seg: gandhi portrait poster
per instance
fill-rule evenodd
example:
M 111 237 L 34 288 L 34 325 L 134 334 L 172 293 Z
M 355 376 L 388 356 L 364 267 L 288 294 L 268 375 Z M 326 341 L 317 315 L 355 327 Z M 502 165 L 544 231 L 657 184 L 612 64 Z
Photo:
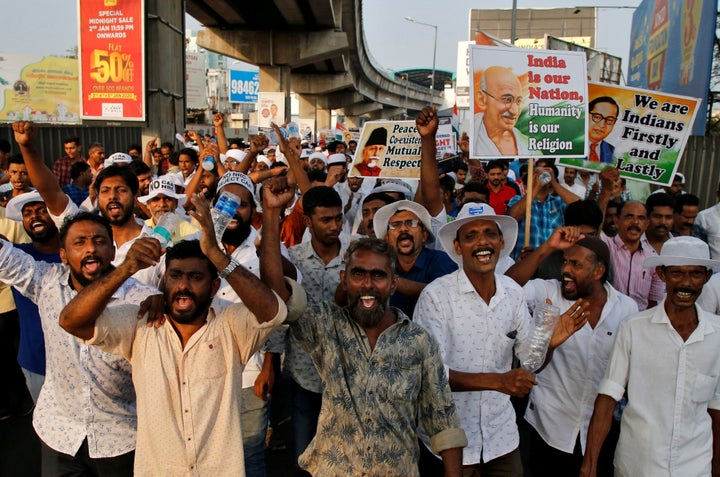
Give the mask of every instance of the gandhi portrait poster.
M 470 83 L 472 122 L 470 140 L 471 158 L 488 159 L 502 157 L 583 157 L 587 155 L 585 138 L 587 94 L 586 56 L 580 52 L 541 50 L 471 45 L 469 54 L 472 77 Z
M 677 169 L 700 104 L 701 99 L 675 95 L 657 91 L 595 83 L 588 83 L 589 94 L 587 135 L 588 141 L 588 157 L 579 159 L 561 158 L 560 164 L 572 167 L 598 171 L 608 166 L 618 167 L 621 177 L 662 185 L 670 185 Z

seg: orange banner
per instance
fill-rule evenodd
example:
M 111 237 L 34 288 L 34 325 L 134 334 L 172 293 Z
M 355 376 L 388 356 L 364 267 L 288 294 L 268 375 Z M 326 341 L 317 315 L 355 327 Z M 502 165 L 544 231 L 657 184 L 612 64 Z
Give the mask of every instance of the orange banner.
M 144 39 L 144 0 L 78 0 L 80 16 L 79 27 L 80 46 L 79 51 L 82 119 L 122 121 L 145 121 L 145 62 Z

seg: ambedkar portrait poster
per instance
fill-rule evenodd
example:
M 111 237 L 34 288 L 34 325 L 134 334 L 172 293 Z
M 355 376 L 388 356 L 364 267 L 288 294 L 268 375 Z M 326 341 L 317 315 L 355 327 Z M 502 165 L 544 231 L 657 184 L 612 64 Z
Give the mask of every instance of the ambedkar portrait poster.
M 470 154 L 472 158 L 489 159 L 501 157 L 584 157 L 586 153 L 585 134 L 587 98 L 586 56 L 580 52 L 527 49 L 472 45 L 469 52 L 471 77 L 470 88 L 472 119 L 470 141 Z
M 608 166 L 618 167 L 621 177 L 662 185 L 670 185 L 678 166 L 700 104 L 702 99 L 665 93 L 657 91 L 597 83 L 588 83 L 589 98 L 587 136 L 589 153 L 586 158 L 560 158 L 560 164 L 572 167 L 598 171 Z

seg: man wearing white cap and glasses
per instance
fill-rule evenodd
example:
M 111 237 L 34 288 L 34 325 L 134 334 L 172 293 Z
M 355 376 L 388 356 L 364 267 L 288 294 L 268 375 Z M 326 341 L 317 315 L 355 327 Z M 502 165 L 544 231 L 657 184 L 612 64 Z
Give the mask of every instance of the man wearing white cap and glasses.
M 184 193 L 177 193 L 174 179 L 166 176 L 161 176 L 150 183 L 148 195 L 139 197 L 138 200 L 147 206 L 152 217 L 144 221 L 148 227 L 153 227 L 157 224 L 160 217 L 167 213 L 177 213 L 176 210 L 183 207 L 186 201 L 187 197 Z M 180 240 L 184 239 L 190 235 L 199 233 L 199 229 L 183 218 L 180 218 L 177 229 L 173 231 L 172 242 L 175 243 Z
M 391 245 L 397 254 L 396 271 L 399 277 L 396 292 L 391 296 L 390 304 L 400 309 L 412 319 L 416 302 L 422 290 L 435 279 L 457 270 L 457 264 L 450 260 L 444 251 L 430 249 L 425 245 L 436 241 L 431 229 L 431 217 L 428 211 L 420 204 L 406 200 L 402 200 L 385 206 L 378 210 L 373 219 L 373 228 L 378 238 L 382 238 Z
M 607 432 L 616 401 L 627 391 L 628 403 L 622 416 L 620 436 L 615 455 L 616 475 L 638 477 L 719 475 L 720 469 L 720 318 L 703 310 L 695 303 L 712 272 L 720 270 L 720 261 L 710 260 L 708 245 L 698 238 L 682 236 L 669 239 L 663 246 L 660 255 L 645 258 L 644 268 L 654 268 L 665 285 L 667 297 L 658 306 L 630 316 L 620 326 L 610 360 L 595 403 L 581 476 L 595 476 L 598 453 Z
M 509 216 L 499 215 L 487 204 L 469 203 L 464 205 L 456 220 L 445 225 L 439 231 L 438 238 L 448 255 L 461 266 L 459 270 L 436 280 L 428 285 L 421 294 L 415 310 L 415 321 L 429 331 L 438 340 L 462 427 L 467 434 L 469 443 L 463 453 L 464 475 L 504 475 L 521 477 L 523 473 L 519 450 L 519 436 L 510 396 L 525 396 L 536 382 L 532 373 L 524 369 L 511 369 L 514 353 L 523 364 L 530 356 L 532 323 L 523 291 L 511 278 L 494 273 L 500 258 L 508 255 L 514 246 L 517 235 L 517 222 Z M 555 329 L 548 349 L 558 346 L 585 323 L 584 310 L 576 307 L 563 314 Z

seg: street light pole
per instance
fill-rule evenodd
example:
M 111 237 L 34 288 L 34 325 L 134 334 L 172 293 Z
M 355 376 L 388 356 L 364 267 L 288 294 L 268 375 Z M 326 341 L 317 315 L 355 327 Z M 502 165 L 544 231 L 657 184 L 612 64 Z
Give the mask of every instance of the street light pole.
M 431 24 L 417 21 L 417 20 L 411 17 L 405 17 L 405 20 L 416 24 L 430 27 L 434 29 L 434 42 L 433 63 L 432 68 L 431 91 L 431 105 L 433 104 L 434 98 L 434 91 L 436 67 L 437 38 L 438 26 Z

